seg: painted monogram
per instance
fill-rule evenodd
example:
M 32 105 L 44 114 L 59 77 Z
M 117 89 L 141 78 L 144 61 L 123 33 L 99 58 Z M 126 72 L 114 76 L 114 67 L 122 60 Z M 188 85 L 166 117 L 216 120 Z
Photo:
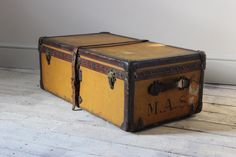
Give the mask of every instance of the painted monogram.
M 167 98 L 164 102 L 164 104 L 161 104 L 161 103 L 157 101 L 148 103 L 147 108 L 147 112 L 148 116 L 160 114 L 161 113 L 170 112 L 174 110 L 179 108 L 183 108 L 186 104 L 187 105 L 186 97 L 187 96 L 183 95 L 182 96 L 181 95 L 177 104 L 174 104 L 170 98 Z

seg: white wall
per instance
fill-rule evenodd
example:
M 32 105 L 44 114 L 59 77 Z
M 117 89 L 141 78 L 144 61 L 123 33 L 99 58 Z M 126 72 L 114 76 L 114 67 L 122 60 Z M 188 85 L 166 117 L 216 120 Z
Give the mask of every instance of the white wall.
M 0 66 L 24 68 L 38 68 L 37 55 L 37 41 L 39 36 L 44 36 L 94 32 L 107 31 L 139 38 L 150 39 L 150 40 L 173 45 L 193 49 L 198 49 L 206 51 L 208 58 L 208 66 L 206 76 L 206 80 L 212 82 L 221 82 L 225 83 L 236 84 L 236 76 L 233 72 L 236 67 L 236 48 L 235 44 L 236 40 L 236 0 L 180 0 L 176 1 L 170 0 L 0 0 Z

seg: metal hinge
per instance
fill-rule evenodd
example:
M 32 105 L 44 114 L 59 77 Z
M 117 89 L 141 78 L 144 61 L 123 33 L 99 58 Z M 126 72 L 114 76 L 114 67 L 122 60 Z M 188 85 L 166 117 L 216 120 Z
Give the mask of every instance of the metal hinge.
M 51 57 L 51 53 L 47 48 L 45 51 L 46 56 L 47 64 L 50 65 Z

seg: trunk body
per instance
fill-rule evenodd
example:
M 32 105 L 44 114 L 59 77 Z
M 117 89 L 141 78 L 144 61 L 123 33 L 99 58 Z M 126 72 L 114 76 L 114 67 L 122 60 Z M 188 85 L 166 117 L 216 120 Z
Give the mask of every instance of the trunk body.
M 132 38 L 106 33 L 93 34 L 45 38 L 41 38 L 39 43 L 41 63 L 41 88 L 42 88 L 70 102 L 75 105 L 92 113 L 118 126 L 127 131 L 136 131 L 168 121 L 177 119 L 188 116 L 201 111 L 202 107 L 202 96 L 205 61 L 206 57 L 204 52 L 185 49 Z

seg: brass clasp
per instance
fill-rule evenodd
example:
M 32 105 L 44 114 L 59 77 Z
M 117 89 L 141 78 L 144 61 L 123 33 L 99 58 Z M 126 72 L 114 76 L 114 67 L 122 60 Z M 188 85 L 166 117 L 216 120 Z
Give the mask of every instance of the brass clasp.
M 114 87 L 116 79 L 114 69 L 113 71 L 112 69 L 108 71 L 108 81 L 111 89 L 114 89 Z

